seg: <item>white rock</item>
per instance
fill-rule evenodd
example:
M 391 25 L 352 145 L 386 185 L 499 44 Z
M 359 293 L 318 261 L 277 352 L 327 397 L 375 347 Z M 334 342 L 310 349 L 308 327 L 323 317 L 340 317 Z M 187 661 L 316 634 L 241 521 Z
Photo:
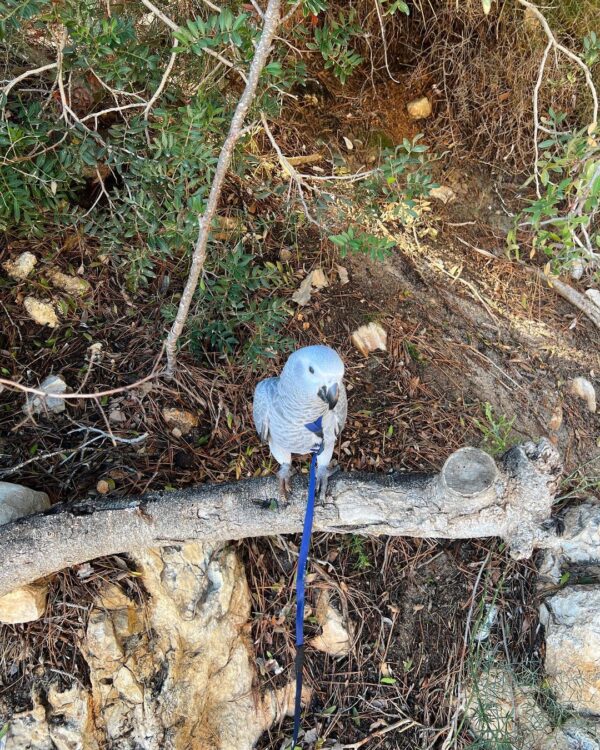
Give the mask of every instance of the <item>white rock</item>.
M 9 260 L 2 264 L 8 275 L 16 280 L 21 281 L 28 277 L 37 263 L 37 258 L 32 252 L 24 252 L 18 256 L 15 260 Z
M 540 618 L 546 629 L 546 647 L 545 670 L 548 681 L 559 702 L 571 708 L 585 713 L 600 714 L 600 585 L 569 587 L 546 599 L 540 608 Z
M 48 591 L 48 584 L 41 582 L 36 582 L 11 591 L 0 598 L 0 622 L 8 624 L 19 624 L 34 621 L 42 617 L 45 611 Z
M 569 382 L 569 392 L 574 395 L 585 401 L 590 412 L 596 413 L 596 395 L 594 387 L 585 377 L 578 377 Z
M 430 101 L 425 95 L 409 102 L 407 106 L 407 110 L 410 117 L 415 120 L 428 118 L 432 113 L 432 106 Z
M 351 340 L 353 344 L 364 356 L 368 356 L 369 353 L 377 349 L 386 351 L 387 347 L 387 332 L 378 322 L 372 322 L 367 325 L 362 326 L 352 333 Z
M 59 322 L 54 306 L 51 302 L 45 302 L 33 297 L 29 296 L 24 299 L 23 304 L 27 312 L 34 321 L 39 324 L 54 328 L 58 326 Z
M 573 565 L 584 566 L 594 566 L 600 564 L 600 504 L 592 503 L 584 503 L 577 506 L 569 508 L 562 518 L 563 530 L 560 536 L 555 537 L 553 546 L 545 551 L 540 568 L 540 577 L 553 584 L 558 583 L 564 571 Z
M 21 517 L 43 511 L 50 507 L 49 497 L 46 493 L 36 491 L 19 484 L 0 481 L 0 525 L 8 523 Z
M 318 597 L 316 611 L 316 618 L 322 629 L 322 633 L 310 641 L 310 645 L 316 649 L 334 656 L 342 656 L 349 653 L 351 645 L 351 626 L 346 627 L 341 613 L 330 604 L 329 593 L 324 589 Z
M 44 397 L 32 394 L 28 394 L 23 410 L 27 413 L 34 414 L 44 413 L 48 411 L 54 413 L 60 413 L 66 409 L 66 401 L 61 398 L 53 398 L 51 395 Z M 48 375 L 40 385 L 38 389 L 50 394 L 60 394 L 65 393 L 67 389 L 67 385 L 62 377 L 54 375 Z
M 71 295 L 80 297 L 88 294 L 91 290 L 91 284 L 87 281 L 81 278 L 62 273 L 59 269 L 54 268 L 48 271 L 47 275 L 52 285 Z
M 590 288 L 585 293 L 589 298 L 596 306 L 600 307 L 600 291 L 596 289 Z
M 337 271 L 339 279 L 341 285 L 345 285 L 349 283 L 349 276 L 347 268 L 337 264 Z

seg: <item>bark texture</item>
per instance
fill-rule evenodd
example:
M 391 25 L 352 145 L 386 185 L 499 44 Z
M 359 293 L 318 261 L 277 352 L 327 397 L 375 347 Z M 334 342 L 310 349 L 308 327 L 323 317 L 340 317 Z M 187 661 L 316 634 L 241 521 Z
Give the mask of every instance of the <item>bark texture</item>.
M 538 443 L 527 443 L 513 448 L 496 462 L 479 449 L 463 448 L 450 456 L 439 475 L 399 474 L 340 474 L 331 480 L 327 502 L 316 509 L 314 529 L 327 532 L 438 538 L 476 538 L 496 536 L 504 539 L 516 558 L 528 557 L 535 547 L 551 546 L 554 536 L 548 523 L 562 466 L 557 452 L 545 438 Z M 296 533 L 302 530 L 307 481 L 295 480 L 290 505 L 275 507 L 271 500 L 277 497 L 277 479 L 269 477 L 224 484 L 208 484 L 172 492 L 156 492 L 135 498 L 108 498 L 56 506 L 46 513 L 25 517 L 0 527 L 0 595 L 53 572 L 104 555 L 136 551 L 195 540 L 213 543 L 250 537 Z

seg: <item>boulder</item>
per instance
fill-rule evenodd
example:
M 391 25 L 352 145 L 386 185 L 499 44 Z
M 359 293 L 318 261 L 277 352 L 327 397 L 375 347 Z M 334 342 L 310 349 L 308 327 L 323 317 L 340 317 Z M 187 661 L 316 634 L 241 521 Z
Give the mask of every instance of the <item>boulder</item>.
M 569 587 L 546 599 L 540 608 L 540 618 L 546 629 L 546 646 L 545 669 L 548 681 L 558 701 L 568 707 L 585 714 L 600 714 L 600 615 L 600 585 L 576 585 Z

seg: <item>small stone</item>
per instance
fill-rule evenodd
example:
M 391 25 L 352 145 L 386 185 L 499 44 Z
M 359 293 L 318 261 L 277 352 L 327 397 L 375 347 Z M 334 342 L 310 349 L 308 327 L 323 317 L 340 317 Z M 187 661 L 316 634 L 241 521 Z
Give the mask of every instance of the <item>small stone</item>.
M 0 622 L 7 624 L 16 624 L 34 621 L 42 617 L 45 611 L 48 591 L 48 584 L 36 582 L 14 590 L 0 597 Z
M 177 439 L 181 438 L 183 435 L 182 431 L 178 427 L 174 427 L 171 432 L 172 436 L 176 438 Z
M 432 113 L 432 106 L 430 101 L 425 95 L 409 102 L 407 106 L 407 110 L 410 117 L 416 120 L 428 118 Z
M 199 421 L 197 416 L 188 411 L 171 408 L 164 408 L 162 411 L 163 418 L 170 428 L 179 430 L 181 436 L 187 435 L 193 428 L 197 427 Z
M 348 654 L 351 646 L 350 627 L 346 627 L 341 613 L 331 605 L 328 592 L 324 589 L 318 597 L 316 611 L 316 618 L 322 629 L 321 634 L 311 640 L 310 645 L 315 649 L 334 656 L 342 656 Z
M 102 495 L 108 494 L 110 490 L 110 486 L 107 480 L 99 480 L 97 483 L 96 488 L 97 492 Z
M 9 260 L 2 264 L 8 275 L 15 280 L 22 281 L 28 277 L 37 263 L 37 258 L 32 252 L 24 252 L 18 256 L 15 260 Z
M 8 523 L 21 517 L 47 510 L 50 506 L 50 500 L 46 493 L 33 490 L 23 485 L 0 481 L 0 525 Z
M 46 397 L 32 394 L 28 394 L 25 405 L 23 407 L 24 412 L 30 414 L 38 414 L 46 412 L 60 413 L 66 409 L 66 404 L 65 399 L 59 398 L 54 398 L 50 395 Z M 39 389 L 49 394 L 61 394 L 66 392 L 67 388 L 67 384 L 60 376 L 50 375 L 40 384 Z
M 29 296 L 24 299 L 23 304 L 28 314 L 34 321 L 40 325 L 45 325 L 49 327 L 54 328 L 58 326 L 59 322 L 53 303 L 45 302 L 33 297 Z
M 574 395 L 585 401 L 590 412 L 595 413 L 596 411 L 596 395 L 594 387 L 586 378 L 578 377 L 569 382 L 569 392 Z
M 88 294 L 91 290 L 91 284 L 87 281 L 78 277 L 65 274 L 57 269 L 52 269 L 46 274 L 52 285 L 71 295 L 80 297 Z
M 372 322 L 367 325 L 359 327 L 352 335 L 351 340 L 353 345 L 366 357 L 373 351 L 377 349 L 387 351 L 387 331 L 378 323 Z
M 288 262 L 292 259 L 293 255 L 292 251 L 287 247 L 284 247 L 280 250 L 279 257 L 282 262 Z
M 456 199 L 456 195 L 454 191 L 450 187 L 446 186 L 441 186 L 436 188 L 432 188 L 430 191 L 430 196 L 435 199 L 440 201 L 445 204 L 453 203 Z
M 349 283 L 349 277 L 348 270 L 342 266 L 338 265 L 336 267 L 339 279 L 341 285 L 345 285 Z

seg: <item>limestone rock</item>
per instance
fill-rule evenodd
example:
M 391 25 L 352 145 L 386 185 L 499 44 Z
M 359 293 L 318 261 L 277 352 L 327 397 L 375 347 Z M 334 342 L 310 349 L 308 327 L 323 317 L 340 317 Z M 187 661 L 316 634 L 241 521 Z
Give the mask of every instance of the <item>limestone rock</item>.
M 456 195 L 454 191 L 449 186 L 445 186 L 441 186 L 436 188 L 432 188 L 430 191 L 430 196 L 435 199 L 445 204 L 453 203 L 456 199 Z
M 52 285 L 69 294 L 80 297 L 88 294 L 91 290 L 91 284 L 87 281 L 79 277 L 66 274 L 55 268 L 50 270 L 46 274 Z
M 50 507 L 49 497 L 46 493 L 33 490 L 22 485 L 0 481 L 0 525 L 10 522 L 20 517 L 43 511 Z
M 34 414 L 38 414 L 46 412 L 59 413 L 66 409 L 66 404 L 65 399 L 59 398 L 54 398 L 50 395 L 46 397 L 30 394 L 28 394 L 23 410 L 27 413 Z M 62 394 L 66 392 L 67 388 L 67 384 L 60 376 L 50 375 L 43 380 L 38 389 L 50 394 Z
M 386 351 L 387 347 L 387 331 L 378 323 L 372 322 L 367 325 L 360 326 L 356 331 L 354 331 L 351 337 L 352 344 L 366 357 L 371 352 L 377 349 Z
M 48 591 L 48 585 L 43 582 L 36 582 L 11 591 L 0 598 L 0 622 L 7 624 L 16 624 L 34 621 L 42 617 L 45 611 Z
M 242 564 L 232 548 L 179 543 L 157 550 L 144 550 L 136 554 L 137 571 L 149 598 L 142 603 L 128 596 L 128 590 L 112 583 L 103 588 L 90 615 L 82 648 L 89 670 L 91 692 L 75 686 L 67 694 L 49 691 L 47 696 L 34 697 L 34 709 L 11 718 L 9 750 L 100 750 L 233 750 L 251 750 L 263 730 L 293 713 L 295 685 L 291 682 L 262 696 L 256 688 L 256 659 L 249 636 L 250 596 Z M 303 690 L 303 703 L 310 701 L 310 690 Z
M 471 732 L 484 743 L 510 748 L 521 748 L 530 750 L 569 750 L 555 735 L 549 717 L 536 702 L 534 688 L 519 685 L 511 668 L 501 662 L 497 662 L 483 670 L 468 690 L 465 712 L 469 720 Z M 555 743 L 548 745 L 550 741 Z
M 91 700 L 83 687 L 76 683 L 69 689 L 61 692 L 56 685 L 50 685 L 46 696 L 34 695 L 32 709 L 13 716 L 9 723 L 5 750 L 100 750 L 91 715 Z
M 15 260 L 9 260 L 1 264 L 9 276 L 18 281 L 25 280 L 31 273 L 37 262 L 36 256 L 30 252 L 24 252 L 18 256 Z
M 45 302 L 33 297 L 29 296 L 24 299 L 23 304 L 28 314 L 36 323 L 53 328 L 58 327 L 59 321 L 54 306 L 51 302 Z
M 600 662 L 598 658 L 600 651 L 600 586 L 595 585 L 583 586 L 578 585 L 569 587 L 546 599 L 540 608 L 540 618 L 546 629 L 546 650 L 545 671 L 550 684 L 558 700 L 565 705 L 585 713 L 600 714 Z
M 410 117 L 416 120 L 428 118 L 432 113 L 432 106 L 430 101 L 425 95 L 409 102 L 407 106 L 407 110 Z
M 553 547 L 546 551 L 540 567 L 540 576 L 554 584 L 558 583 L 563 573 L 573 566 L 584 566 L 588 568 L 600 565 L 600 504 L 594 503 L 585 503 L 568 509 L 562 519 L 563 530 L 561 534 L 555 538 Z
M 189 434 L 193 428 L 197 426 L 199 421 L 197 416 L 187 411 L 174 408 L 164 408 L 162 411 L 163 418 L 169 427 L 180 432 L 179 436 Z

